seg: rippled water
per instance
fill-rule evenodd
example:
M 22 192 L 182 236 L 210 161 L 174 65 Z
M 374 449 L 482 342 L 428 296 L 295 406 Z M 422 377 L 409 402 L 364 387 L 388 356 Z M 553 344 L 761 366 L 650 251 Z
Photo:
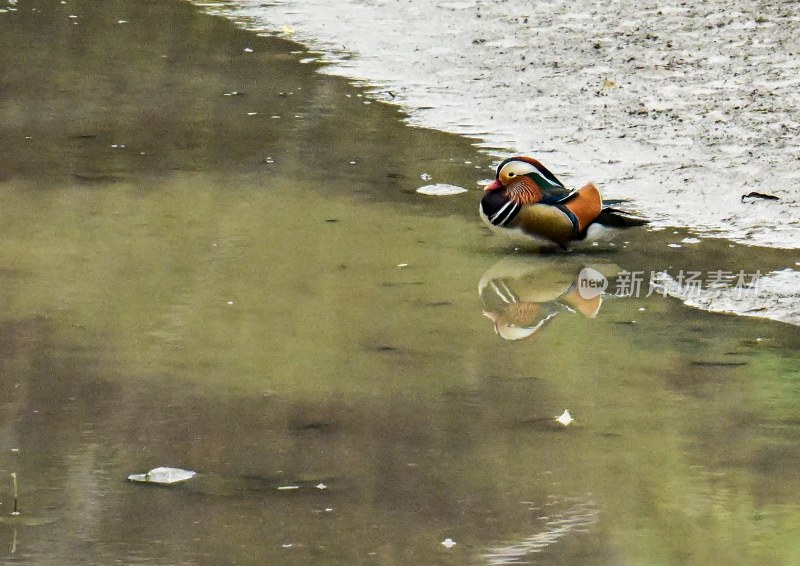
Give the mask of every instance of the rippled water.
M 489 175 L 488 161 L 462 138 L 405 126 L 393 107 L 369 103 L 346 81 L 315 74 L 296 45 L 248 34 L 179 2 L 21 2 L 0 15 L 2 152 L 0 192 L 0 561 L 26 564 L 621 564 L 792 563 L 798 561 L 798 334 L 792 325 L 703 313 L 660 294 L 585 300 L 574 287 L 581 269 L 591 266 L 619 288 L 619 273 L 692 270 L 771 271 L 785 267 L 786 255 L 712 240 L 672 246 L 687 234 L 640 231 L 615 247 L 572 254 L 519 255 L 488 234 L 477 220 L 478 180 Z M 197 470 L 198 476 L 175 487 L 151 487 L 125 481 L 158 465 Z M 452 197 L 426 197 L 414 189 L 438 181 L 471 189 Z M 18 475 L 18 515 L 13 515 L 12 473 Z M 553 419 L 567 409 L 576 421 L 565 428 Z

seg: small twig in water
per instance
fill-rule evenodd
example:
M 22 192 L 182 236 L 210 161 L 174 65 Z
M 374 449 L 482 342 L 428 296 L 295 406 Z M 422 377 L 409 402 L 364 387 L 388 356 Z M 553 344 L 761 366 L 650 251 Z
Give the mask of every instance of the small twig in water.
M 18 491 L 17 478 L 16 473 L 11 473 L 13 489 L 14 506 L 12 515 L 19 515 L 18 506 Z

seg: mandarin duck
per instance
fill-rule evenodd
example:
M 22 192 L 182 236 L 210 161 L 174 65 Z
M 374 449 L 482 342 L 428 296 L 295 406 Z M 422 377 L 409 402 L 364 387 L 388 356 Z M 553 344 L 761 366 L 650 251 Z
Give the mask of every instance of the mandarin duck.
M 604 206 L 599 190 L 592 182 L 576 190 L 570 190 L 549 170 L 533 157 L 517 156 L 502 161 L 497 167 L 495 180 L 484 188 L 485 192 L 480 205 L 480 217 L 495 232 L 523 242 L 550 246 L 554 244 L 566 250 L 575 241 L 590 241 L 610 237 L 620 229 L 647 224 L 647 220 L 632 215 L 624 211 Z

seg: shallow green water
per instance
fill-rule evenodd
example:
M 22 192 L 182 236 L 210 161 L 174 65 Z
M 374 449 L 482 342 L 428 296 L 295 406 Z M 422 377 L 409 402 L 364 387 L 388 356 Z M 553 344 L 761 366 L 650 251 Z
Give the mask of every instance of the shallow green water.
M 626 247 L 567 255 L 517 255 L 479 226 L 476 181 L 489 175 L 488 162 L 463 139 L 404 126 L 394 108 L 365 103 L 360 91 L 342 80 L 317 75 L 290 43 L 253 36 L 175 2 L 20 2 L 17 12 L 0 13 L 0 121 L 0 283 L 0 561 L 27 564 L 484 564 L 526 561 L 541 564 L 788 564 L 800 561 L 798 475 L 798 339 L 796 326 L 696 312 L 671 299 L 606 297 L 595 319 L 567 287 L 584 265 L 607 272 L 676 269 L 768 271 L 786 266 L 786 252 L 748 249 L 713 240 L 675 250 L 666 244 L 682 237 L 668 231 L 635 233 Z M 488 280 L 506 284 L 537 313 L 558 313 L 530 338 L 506 341 L 493 330 L 511 315 L 486 292 Z M 164 465 L 198 470 L 200 476 L 177 488 L 150 488 L 125 482 L 127 475 Z M 439 200 L 414 194 L 423 174 L 475 190 Z M 20 515 L 14 518 L 10 472 L 18 474 Z M 566 408 L 577 421 L 565 428 L 552 420 Z

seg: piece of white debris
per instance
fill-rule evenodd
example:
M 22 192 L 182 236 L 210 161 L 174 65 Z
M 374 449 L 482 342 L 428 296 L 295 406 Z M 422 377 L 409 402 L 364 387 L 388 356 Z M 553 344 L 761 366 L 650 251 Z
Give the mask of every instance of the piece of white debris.
M 441 184 L 424 185 L 416 190 L 417 193 L 433 196 L 449 196 L 469 192 L 465 188 L 455 185 L 439 183 Z
M 177 468 L 165 467 L 157 467 L 144 474 L 133 474 L 128 476 L 128 480 L 136 482 L 163 484 L 172 484 L 188 480 L 195 476 L 196 472 Z
M 564 426 L 567 426 L 574 421 L 570 414 L 568 410 L 565 410 L 561 415 L 555 418 L 555 420 Z
M 449 549 L 455 546 L 457 543 L 450 538 L 446 538 L 445 540 L 440 543 L 444 546 L 444 547 Z

